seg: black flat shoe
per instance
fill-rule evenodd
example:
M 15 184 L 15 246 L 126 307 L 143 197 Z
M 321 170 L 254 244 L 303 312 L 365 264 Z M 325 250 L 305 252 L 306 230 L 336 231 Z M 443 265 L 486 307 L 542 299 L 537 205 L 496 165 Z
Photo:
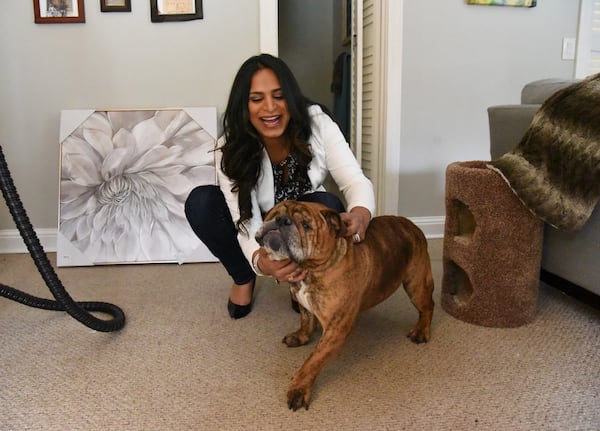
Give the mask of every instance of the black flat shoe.
M 254 283 L 252 287 L 251 298 L 251 302 L 246 305 L 239 305 L 232 302 L 231 299 L 228 299 L 227 307 L 230 317 L 234 319 L 238 319 L 242 318 L 246 316 L 251 312 L 253 303 Z
M 242 318 L 246 316 L 251 312 L 252 308 L 252 302 L 246 305 L 242 305 L 234 304 L 229 298 L 227 306 L 230 317 L 234 319 L 238 319 Z

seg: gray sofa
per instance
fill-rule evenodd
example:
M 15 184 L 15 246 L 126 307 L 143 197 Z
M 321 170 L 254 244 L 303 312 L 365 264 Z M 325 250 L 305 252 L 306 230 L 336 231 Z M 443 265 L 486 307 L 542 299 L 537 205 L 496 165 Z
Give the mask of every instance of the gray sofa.
M 558 288 L 563 288 L 565 284 L 575 288 L 579 287 L 596 295 L 600 295 L 600 205 L 597 205 L 589 220 L 579 232 L 571 233 L 558 230 L 545 225 L 542 258 L 543 279 L 551 284 L 563 284 Z M 573 83 L 575 81 L 556 79 L 546 79 L 532 82 L 524 86 L 521 93 L 521 105 L 503 105 L 488 107 L 490 135 L 490 150 L 493 161 L 516 146 L 526 131 L 535 113 L 546 99 L 555 92 Z M 597 305 L 599 296 L 589 295 L 587 299 L 591 298 Z

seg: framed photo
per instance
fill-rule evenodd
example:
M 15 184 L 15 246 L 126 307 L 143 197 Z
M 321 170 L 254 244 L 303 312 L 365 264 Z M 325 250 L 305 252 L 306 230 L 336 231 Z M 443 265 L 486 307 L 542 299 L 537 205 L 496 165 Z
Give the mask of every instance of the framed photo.
M 185 21 L 203 19 L 202 0 L 150 0 L 151 12 L 151 22 Z
M 34 10 L 34 22 L 39 24 L 54 23 L 84 23 L 85 21 L 84 0 L 33 0 Z
M 215 107 L 115 110 L 62 110 L 60 118 L 60 171 L 57 246 L 57 266 L 82 266 L 133 263 L 165 263 L 212 262 L 217 260 L 204 244 L 195 235 L 186 219 L 184 205 L 188 195 L 198 185 L 216 185 L 215 156 L 214 152 L 217 138 L 217 115 Z
M 131 12 L 131 0 L 100 0 L 101 12 Z
M 467 4 L 474 5 L 480 5 L 501 6 L 526 7 L 532 8 L 536 6 L 536 0 L 467 0 Z

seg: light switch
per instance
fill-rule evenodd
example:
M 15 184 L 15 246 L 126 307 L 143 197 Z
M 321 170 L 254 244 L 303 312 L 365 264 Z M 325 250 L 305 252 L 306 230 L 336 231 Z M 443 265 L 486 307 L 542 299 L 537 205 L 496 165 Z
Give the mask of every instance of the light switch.
M 575 60 L 576 38 L 572 37 L 565 37 L 564 39 L 563 37 L 562 52 L 562 60 Z

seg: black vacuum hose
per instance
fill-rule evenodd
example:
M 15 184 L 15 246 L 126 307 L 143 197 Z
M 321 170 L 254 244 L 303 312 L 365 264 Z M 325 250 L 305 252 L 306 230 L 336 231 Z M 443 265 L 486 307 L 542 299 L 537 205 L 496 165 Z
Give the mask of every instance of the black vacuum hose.
M 15 223 L 40 274 L 56 300 L 57 301 L 36 297 L 0 283 L 0 295 L 10 299 L 29 306 L 48 310 L 65 311 L 74 318 L 88 327 L 97 331 L 108 332 L 119 330 L 125 325 L 125 316 L 122 310 L 117 306 L 109 303 L 99 302 L 75 302 L 70 296 L 62 284 L 48 259 L 31 224 L 15 187 L 2 150 L 0 145 L 0 183 L 3 195 Z M 109 320 L 102 320 L 92 315 L 88 311 L 106 313 L 113 317 Z

